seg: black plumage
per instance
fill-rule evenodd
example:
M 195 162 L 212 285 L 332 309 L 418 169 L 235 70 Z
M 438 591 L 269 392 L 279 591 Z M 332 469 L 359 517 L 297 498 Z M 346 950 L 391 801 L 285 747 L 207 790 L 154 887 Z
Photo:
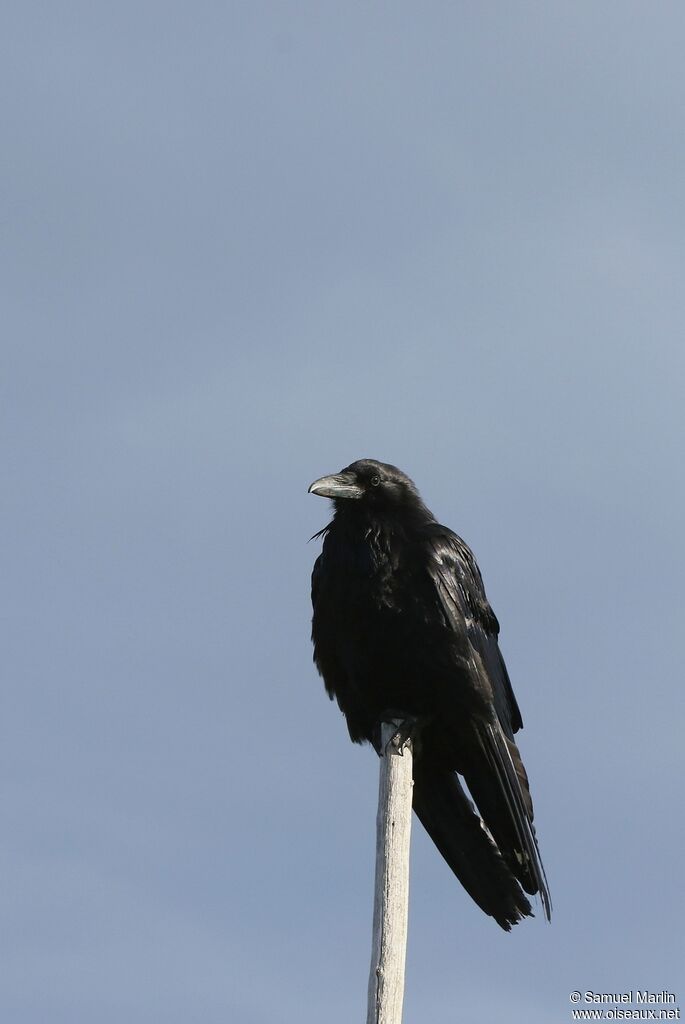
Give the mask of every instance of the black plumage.
M 363 458 L 338 474 L 315 481 L 309 491 L 333 499 L 335 512 L 332 522 L 320 532 L 324 542 L 312 576 L 314 658 L 330 697 L 336 699 L 345 716 L 352 741 L 378 743 L 379 723 L 390 716 L 414 719 L 414 810 L 450 867 L 479 906 L 505 929 L 533 911 L 525 894 L 539 894 L 548 920 L 551 904 L 533 826 L 533 810 L 526 773 L 514 737 L 523 722 L 498 644 L 499 624 L 487 600 L 480 572 L 470 549 L 455 533 L 438 523 L 422 501 L 412 481 L 394 466 Z M 461 775 L 479 811 L 475 810 L 459 779 Z

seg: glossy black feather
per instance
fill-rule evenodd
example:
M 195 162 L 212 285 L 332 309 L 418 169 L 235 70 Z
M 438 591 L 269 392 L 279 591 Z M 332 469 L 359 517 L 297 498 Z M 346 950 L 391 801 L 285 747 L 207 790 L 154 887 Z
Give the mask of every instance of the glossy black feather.
M 322 478 L 320 493 L 355 495 L 336 499 L 334 520 L 322 531 L 323 547 L 312 576 L 314 658 L 330 697 L 337 699 L 354 742 L 374 741 L 380 720 L 389 712 L 416 718 L 414 809 L 443 856 L 474 900 L 506 929 L 532 911 L 523 891 L 540 894 L 546 916 L 550 916 L 550 901 L 533 827 L 533 812 L 527 777 L 513 736 L 522 726 L 521 716 L 498 644 L 499 624 L 487 600 L 481 576 L 471 550 L 455 533 L 436 522 L 412 483 L 398 468 L 372 460 L 359 460 L 336 477 Z M 481 814 L 478 818 L 456 775 L 461 773 Z

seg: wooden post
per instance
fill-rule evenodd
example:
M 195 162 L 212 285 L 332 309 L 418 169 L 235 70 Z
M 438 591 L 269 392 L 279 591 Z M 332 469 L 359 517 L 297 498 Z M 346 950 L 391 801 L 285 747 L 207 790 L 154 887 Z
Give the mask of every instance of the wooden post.
M 401 1024 L 404 986 L 408 912 L 410 836 L 412 808 L 412 746 L 408 738 L 399 749 L 397 733 L 403 721 L 381 722 L 381 748 L 378 810 L 377 815 L 375 882 L 372 952 L 368 993 L 367 1024 Z

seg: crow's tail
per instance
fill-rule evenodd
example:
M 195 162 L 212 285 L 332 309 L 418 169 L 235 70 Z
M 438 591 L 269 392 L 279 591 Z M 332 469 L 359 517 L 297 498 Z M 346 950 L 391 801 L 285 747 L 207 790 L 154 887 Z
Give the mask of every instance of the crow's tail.
M 533 811 L 526 773 L 517 747 L 513 740 L 506 736 L 499 724 L 482 724 L 477 731 L 477 743 L 473 745 L 470 758 L 464 769 L 464 777 L 480 813 L 509 867 L 527 893 L 533 895 L 539 893 L 547 920 L 551 915 L 551 901 L 533 825 Z
M 449 866 L 475 902 L 503 928 L 507 931 L 523 917 L 532 915 L 531 907 L 518 882 L 465 793 L 456 774 L 425 767 L 415 761 L 414 774 L 413 807 L 419 819 Z

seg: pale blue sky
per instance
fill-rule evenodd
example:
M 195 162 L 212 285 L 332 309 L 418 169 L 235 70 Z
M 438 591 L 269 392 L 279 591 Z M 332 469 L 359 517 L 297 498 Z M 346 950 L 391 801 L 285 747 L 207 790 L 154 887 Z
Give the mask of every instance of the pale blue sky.
M 311 480 L 365 455 L 397 463 L 414 478 L 434 513 L 468 539 L 479 558 L 526 726 L 521 737 L 556 914 L 550 927 L 539 916 L 506 935 L 471 902 L 417 826 L 414 835 L 405 1021 L 545 1023 L 569 1021 L 569 990 L 677 989 L 682 979 L 683 722 L 681 644 L 683 605 L 683 348 L 685 244 L 685 13 L 681 3 L 88 3 L 23 2 L 0 11 L 1 232 L 5 678 L 0 770 L 3 804 L 0 1017 L 15 1024 L 345 1023 L 363 1019 L 369 954 L 377 764 L 371 751 L 353 747 L 311 664 L 308 582 L 328 504 L 305 493 Z

